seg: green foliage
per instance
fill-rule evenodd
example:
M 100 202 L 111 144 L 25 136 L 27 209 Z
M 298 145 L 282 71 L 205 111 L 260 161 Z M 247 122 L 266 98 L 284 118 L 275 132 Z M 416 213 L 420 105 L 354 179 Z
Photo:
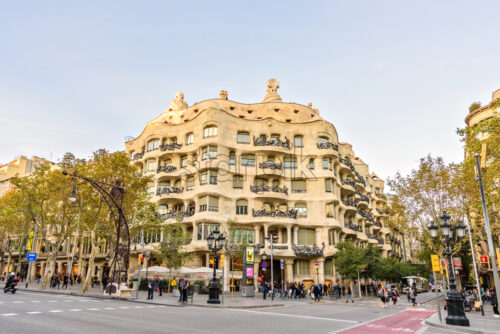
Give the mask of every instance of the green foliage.
M 355 245 L 351 242 L 342 242 L 337 245 L 338 251 L 334 254 L 335 263 L 337 271 L 343 276 L 350 279 L 357 279 L 358 273 L 363 267 L 367 265 L 365 257 L 365 253 L 364 249 L 353 246 Z
M 469 107 L 469 112 L 472 112 L 480 108 L 481 107 L 481 103 L 479 102 L 473 102 Z

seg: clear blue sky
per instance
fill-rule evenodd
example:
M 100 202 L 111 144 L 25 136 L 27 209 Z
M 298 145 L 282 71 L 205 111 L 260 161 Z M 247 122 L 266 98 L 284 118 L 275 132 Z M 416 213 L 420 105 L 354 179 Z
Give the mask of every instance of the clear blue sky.
M 282 100 L 306 104 L 310 102 L 320 109 L 320 114 L 336 126 L 341 141 L 352 143 L 355 151 L 380 177 L 392 176 L 398 170 L 407 173 L 416 166 L 419 158 L 429 153 L 445 157 L 445 161 L 460 161 L 464 152 L 454 129 L 463 126 L 468 107 L 474 101 L 490 102 L 492 90 L 500 88 L 500 1 L 243 1 L 48 1 L 6 1 L 0 1 L 0 163 L 5 163 L 20 154 L 41 156 L 58 161 L 65 152 L 70 151 L 81 157 L 88 157 L 95 149 L 123 150 L 125 135 L 138 136 L 148 120 L 162 113 L 177 90 L 182 90 L 189 104 L 218 96 L 220 88 L 228 90 L 230 99 L 246 103 L 260 102 L 265 94 L 265 81 L 272 77 L 279 79 Z

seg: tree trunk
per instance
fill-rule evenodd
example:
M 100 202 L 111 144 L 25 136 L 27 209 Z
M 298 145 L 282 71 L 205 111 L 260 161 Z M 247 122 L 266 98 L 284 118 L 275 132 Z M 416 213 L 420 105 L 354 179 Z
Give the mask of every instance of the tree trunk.
M 50 251 L 47 257 L 47 262 L 44 273 L 41 286 L 42 289 L 46 289 L 51 277 L 55 270 L 55 265 L 56 261 L 57 253 L 51 252 Z
M 94 262 L 96 254 L 97 254 L 98 246 L 95 241 L 95 235 L 92 231 L 91 238 L 91 245 L 92 247 L 91 252 L 89 256 L 88 262 L 87 273 L 83 285 L 82 289 L 82 293 L 87 293 L 92 280 L 92 273 L 94 269 Z

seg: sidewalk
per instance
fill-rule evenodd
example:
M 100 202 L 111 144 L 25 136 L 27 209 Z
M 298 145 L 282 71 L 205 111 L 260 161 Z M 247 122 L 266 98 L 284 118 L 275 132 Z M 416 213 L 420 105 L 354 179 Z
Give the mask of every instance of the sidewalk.
M 495 334 L 499 333 L 500 323 L 500 318 L 495 318 L 493 312 L 492 308 L 490 304 L 486 304 L 484 307 L 485 316 L 481 316 L 481 312 L 472 311 L 470 312 L 466 312 L 466 316 L 469 320 L 470 324 L 470 327 L 454 326 L 446 324 L 445 320 L 447 313 L 446 311 L 442 310 L 442 318 L 443 320 L 441 324 L 439 320 L 439 316 L 437 313 L 430 317 L 424 321 L 425 325 L 433 327 L 455 331 L 459 332 L 475 334 Z

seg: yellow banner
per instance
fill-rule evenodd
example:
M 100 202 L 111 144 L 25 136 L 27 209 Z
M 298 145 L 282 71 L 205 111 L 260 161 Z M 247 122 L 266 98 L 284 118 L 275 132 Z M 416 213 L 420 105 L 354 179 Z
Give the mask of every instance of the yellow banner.
M 246 263 L 249 264 L 253 264 L 254 260 L 254 248 L 252 247 L 246 247 Z
M 441 272 L 441 267 L 438 255 L 431 255 L 431 259 L 432 269 L 433 272 Z
M 30 232 L 28 240 L 27 250 L 30 252 L 32 251 L 33 237 L 33 232 Z

